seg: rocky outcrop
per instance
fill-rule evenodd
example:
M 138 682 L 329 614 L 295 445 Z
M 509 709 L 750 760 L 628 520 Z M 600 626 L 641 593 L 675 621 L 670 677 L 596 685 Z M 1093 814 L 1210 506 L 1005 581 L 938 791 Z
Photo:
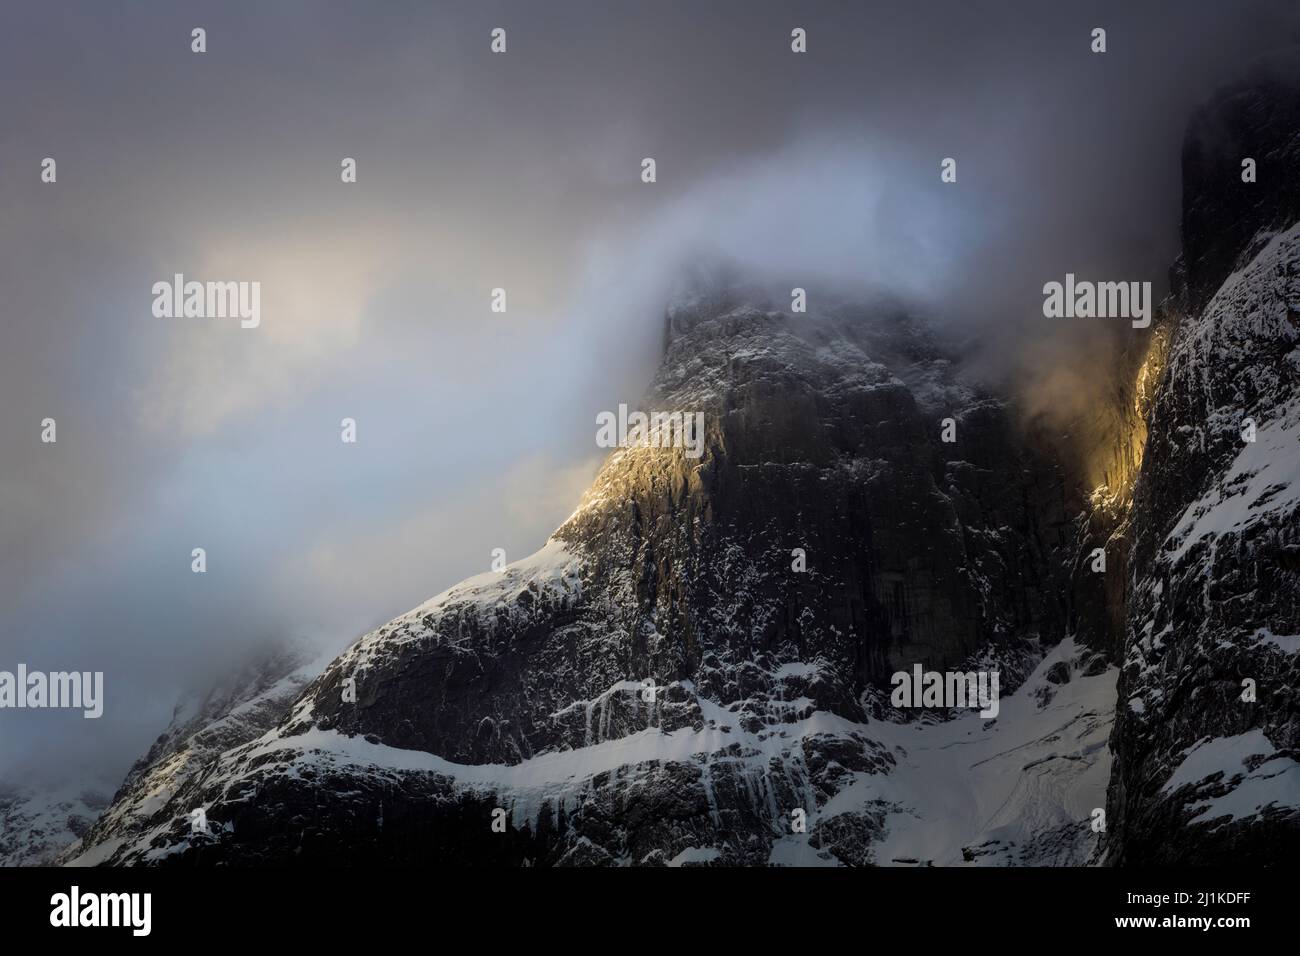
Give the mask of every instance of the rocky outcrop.
M 1174 273 L 1181 283 L 1169 307 L 1175 316 L 1168 355 L 1152 406 L 1146 450 L 1132 500 L 1126 638 L 1114 736 L 1115 773 L 1110 790 L 1110 859 L 1116 863 L 1232 863 L 1283 860 L 1300 846 L 1300 602 L 1300 223 L 1300 92 L 1270 82 L 1227 91 L 1198 115 L 1184 149 L 1184 256 Z M 1259 183 L 1242 183 L 1239 163 L 1242 156 L 1257 158 Z

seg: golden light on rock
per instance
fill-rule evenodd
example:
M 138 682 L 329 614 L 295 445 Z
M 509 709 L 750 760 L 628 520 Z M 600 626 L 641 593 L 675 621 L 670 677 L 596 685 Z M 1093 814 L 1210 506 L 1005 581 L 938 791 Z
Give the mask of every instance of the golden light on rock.
M 1148 418 L 1159 381 L 1167 359 L 1170 323 L 1164 323 L 1153 330 L 1142 361 L 1131 384 L 1122 386 L 1113 421 L 1105 423 L 1111 439 L 1098 445 L 1090 462 L 1089 475 L 1096 484 L 1089 498 L 1094 510 L 1127 510 L 1142 461 L 1148 435 Z

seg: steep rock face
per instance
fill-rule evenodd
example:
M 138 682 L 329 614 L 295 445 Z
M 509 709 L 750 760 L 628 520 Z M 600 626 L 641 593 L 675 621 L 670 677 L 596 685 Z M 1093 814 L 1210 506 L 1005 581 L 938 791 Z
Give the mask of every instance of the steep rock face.
M 1148 442 L 1132 506 L 1128 622 L 1114 738 L 1115 774 L 1110 790 L 1110 860 L 1119 863 L 1279 861 L 1300 847 L 1300 667 L 1300 303 L 1300 95 L 1268 84 L 1227 92 L 1199 114 L 1184 154 L 1186 204 L 1184 258 L 1175 274 L 1183 283 L 1170 307 L 1178 314 L 1151 416 Z M 1260 161 L 1260 189 L 1240 182 L 1238 158 L 1251 155 Z M 1246 681 L 1254 681 L 1255 700 L 1243 699 Z
M 707 452 L 699 464 L 638 448 L 616 455 L 598 479 L 587 501 L 556 538 L 582 542 L 600 556 L 596 583 L 619 595 L 629 633 L 678 634 L 677 640 L 645 645 L 645 668 L 650 674 L 688 675 L 725 703 L 744 696 L 736 670 L 766 651 L 836 660 L 843 689 L 817 701 L 846 715 L 861 692 L 918 659 L 945 668 L 990 645 L 1017 646 L 1026 638 L 1062 633 L 1054 551 L 1063 545 L 1063 493 L 1058 472 L 1019 442 L 1002 404 L 962 384 L 945 356 L 904 315 L 833 313 L 806 320 L 727 303 L 697 302 L 671 313 L 669 350 L 646 404 L 703 410 L 708 429 Z M 809 573 L 791 574 L 791 551 L 803 549 Z M 945 417 L 953 418 L 956 442 L 940 441 Z
M 1080 642 L 1104 654 L 1110 662 L 1123 658 L 1130 577 L 1128 573 L 1134 485 L 1140 470 L 1149 433 L 1148 426 L 1161 375 L 1167 363 L 1172 321 L 1167 309 L 1160 308 L 1156 322 L 1142 338 L 1129 343 L 1120 351 L 1111 399 L 1096 411 L 1090 432 L 1107 436 L 1108 442 L 1094 449 L 1095 465 L 1076 468 L 1076 472 L 1097 481 L 1076 520 L 1076 543 L 1071 568 L 1069 630 Z M 1098 570 L 1094 555 L 1100 548 L 1106 559 L 1105 571 Z
M 773 312 L 747 294 L 718 291 L 670 309 L 665 359 L 644 403 L 647 411 L 703 412 L 706 438 L 698 459 L 678 447 L 627 447 L 614 451 L 577 510 L 537 555 L 459 585 L 356 642 L 310 686 L 276 730 L 224 753 L 168 791 L 149 831 L 95 852 L 108 862 L 416 862 L 588 864 L 963 862 L 1081 862 L 1090 850 L 1085 817 L 1104 787 L 1111 679 L 1090 651 L 1063 643 L 1065 557 L 1072 543 L 1060 470 L 1043 451 L 1025 444 L 1004 404 L 970 386 L 920 326 L 887 304 L 833 307 L 809 316 Z M 999 668 L 1004 696 L 1019 685 L 1016 721 L 981 722 L 971 711 L 936 727 L 989 750 L 967 769 L 945 745 L 931 746 L 886 703 L 889 674 L 913 665 Z M 1044 808 L 1032 833 L 1017 822 L 989 823 L 1011 799 L 1004 751 L 1036 747 Z M 939 839 L 931 803 L 945 785 L 962 790 L 956 824 Z M 1031 717 L 1052 708 L 1072 733 L 1044 740 Z M 184 815 L 205 807 L 213 832 L 192 834 Z M 941 441 L 944 418 L 955 420 L 956 442 Z M 953 779 L 936 786 L 935 766 L 950 767 Z M 1087 807 L 1061 804 L 1063 792 L 1074 792 Z M 808 833 L 791 828 L 802 813 Z

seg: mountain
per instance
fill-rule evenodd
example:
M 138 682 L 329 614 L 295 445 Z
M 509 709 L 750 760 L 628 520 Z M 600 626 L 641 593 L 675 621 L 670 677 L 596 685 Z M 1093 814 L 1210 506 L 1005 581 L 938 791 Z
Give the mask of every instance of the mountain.
M 57 863 L 92 866 L 124 844 L 146 839 L 161 824 L 169 822 L 168 809 L 177 790 L 209 770 L 214 760 L 224 751 L 258 737 L 280 721 L 307 684 L 324 667 L 318 651 L 304 642 L 275 643 L 204 691 L 184 695 L 175 706 L 171 722 L 143 758 L 131 768 L 112 801 L 103 814 L 95 813 L 77 833 L 78 839 L 57 845 Z
M 1084 818 L 1103 798 L 1114 674 L 1098 652 L 1064 643 L 1068 558 L 1076 537 L 1065 482 L 1048 446 L 1026 438 L 1007 403 L 978 389 L 919 322 L 891 303 L 829 304 L 806 315 L 775 311 L 753 293 L 728 287 L 676 303 L 667 313 L 665 358 L 645 400 L 646 410 L 703 412 L 706 436 L 698 459 L 679 447 L 628 447 L 613 452 L 578 508 L 537 555 L 463 583 L 359 640 L 312 684 L 274 731 L 221 754 L 208 769 L 176 783 L 152 809 L 159 825 L 111 846 L 98 831 L 85 844 L 107 862 L 341 862 L 437 860 L 486 863 L 1007 862 L 1041 858 L 1080 862 L 1090 853 Z M 984 722 L 972 713 L 902 723 L 887 701 L 890 675 L 915 664 L 999 670 L 1007 700 L 1000 720 Z M 998 811 L 1028 804 L 1044 827 L 1034 834 Z M 1008 771 L 1029 747 L 1037 764 L 1030 787 Z M 192 834 L 186 818 L 202 806 L 212 832 Z M 959 814 L 942 840 L 933 820 L 939 812 Z M 1061 736 L 1045 742 L 1038 720 L 1051 721 Z M 791 832 L 796 810 L 805 815 L 807 834 Z M 509 821 L 505 833 L 492 831 L 497 807 Z M 953 747 L 969 748 L 966 763 L 944 756 Z M 945 418 L 955 425 L 956 442 L 944 442 Z M 933 784 L 945 766 L 947 796 Z
M 361 638 L 300 691 L 288 685 L 258 717 L 229 734 L 197 717 L 155 746 L 78 849 L 78 861 L 116 864 L 837 865 L 1042 865 L 1278 862 L 1296 847 L 1300 534 L 1300 398 L 1296 394 L 1300 204 L 1293 203 L 1298 93 L 1284 82 L 1259 79 L 1223 94 L 1195 116 L 1184 152 L 1184 251 L 1159 321 L 1133 343 L 1117 370 L 1113 402 L 1088 421 L 1105 467 L 1086 469 L 1061 437 L 976 380 L 922 319 L 890 300 L 823 301 L 792 314 L 744 285 L 709 283 L 667 308 L 663 359 L 642 410 L 704 415 L 702 452 L 643 444 L 613 451 L 576 510 L 534 556 L 461 583 Z M 914 668 L 999 673 L 998 713 L 891 706 L 891 677 Z M 1260 182 L 1240 182 L 1240 156 L 1259 157 Z M 1244 418 L 1255 420 L 1254 442 L 1242 440 Z M 191 827 L 192 811 L 203 810 L 208 829 Z

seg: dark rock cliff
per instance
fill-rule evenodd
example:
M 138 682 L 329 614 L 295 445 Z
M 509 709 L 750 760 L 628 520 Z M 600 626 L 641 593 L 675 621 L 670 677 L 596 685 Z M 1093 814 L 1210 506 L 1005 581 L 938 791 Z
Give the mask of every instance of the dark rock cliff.
M 1300 664 L 1300 513 L 1300 174 L 1300 88 L 1274 80 L 1228 90 L 1197 114 L 1184 146 L 1184 256 L 1176 268 L 1171 341 L 1150 414 L 1148 443 L 1132 499 L 1126 640 L 1112 747 L 1116 763 L 1110 790 L 1110 859 L 1117 863 L 1223 863 L 1283 860 L 1300 848 Z M 1258 183 L 1242 183 L 1240 158 L 1258 160 Z

